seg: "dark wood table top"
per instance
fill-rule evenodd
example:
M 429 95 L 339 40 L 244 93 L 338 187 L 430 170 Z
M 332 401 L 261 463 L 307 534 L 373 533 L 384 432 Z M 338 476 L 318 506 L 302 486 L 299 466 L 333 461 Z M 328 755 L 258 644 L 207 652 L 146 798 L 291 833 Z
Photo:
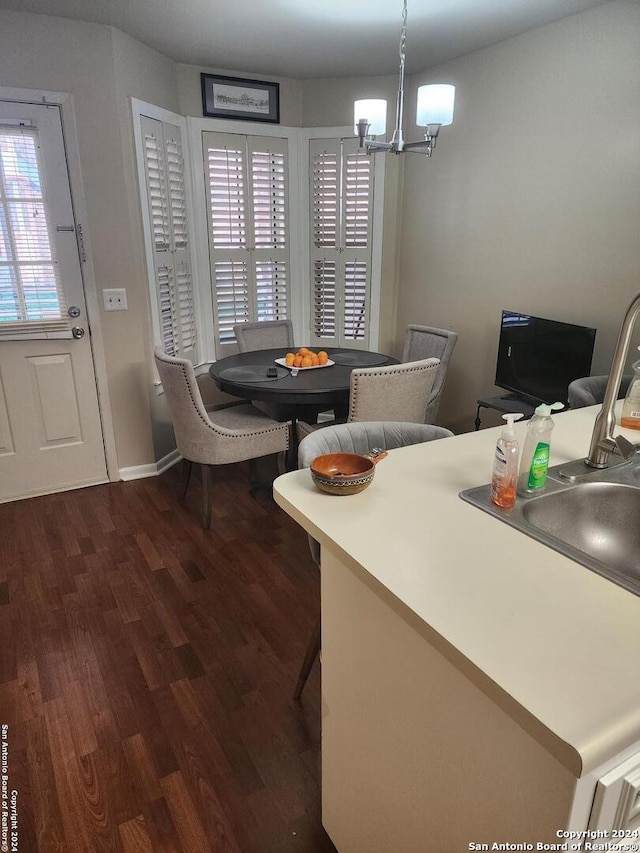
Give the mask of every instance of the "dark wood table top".
M 211 364 L 209 372 L 216 384 L 222 391 L 238 397 L 297 406 L 331 406 L 337 403 L 347 403 L 349 394 L 350 373 L 355 368 L 397 364 L 398 360 L 385 354 L 342 347 L 313 347 L 314 352 L 324 349 L 331 360 L 337 361 L 334 365 L 309 369 L 300 369 L 296 377 L 291 375 L 291 369 L 279 367 L 274 360 L 285 356 L 285 352 L 282 348 L 251 351 L 226 357 Z M 278 378 L 269 378 L 266 374 L 267 368 L 277 368 Z

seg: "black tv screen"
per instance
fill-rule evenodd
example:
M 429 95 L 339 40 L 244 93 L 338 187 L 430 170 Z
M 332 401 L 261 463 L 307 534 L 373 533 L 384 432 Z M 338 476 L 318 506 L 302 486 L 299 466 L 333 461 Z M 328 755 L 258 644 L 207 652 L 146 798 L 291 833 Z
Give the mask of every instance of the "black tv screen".
M 508 311 L 502 311 L 495 384 L 518 395 L 539 402 L 552 403 L 558 401 L 567 404 L 568 386 L 574 379 L 590 375 L 596 333 L 595 329 Z

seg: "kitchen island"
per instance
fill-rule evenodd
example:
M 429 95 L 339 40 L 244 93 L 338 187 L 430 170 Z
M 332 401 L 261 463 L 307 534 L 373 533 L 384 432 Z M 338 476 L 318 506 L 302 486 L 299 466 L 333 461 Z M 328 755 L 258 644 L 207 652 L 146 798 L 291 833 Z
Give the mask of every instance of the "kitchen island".
M 340 853 L 453 853 L 507 843 L 526 845 L 517 849 L 584 849 L 560 832 L 602 831 L 610 844 L 614 824 L 634 834 L 640 821 L 640 598 L 461 500 L 459 491 L 489 482 L 498 428 L 391 451 L 377 467 L 373 484 L 359 495 L 335 497 L 315 490 L 308 471 L 291 472 L 275 480 L 274 495 L 279 505 L 322 544 L 323 823 Z M 554 415 L 551 465 L 585 456 L 598 406 Z M 522 446 L 527 425 L 516 425 Z M 639 439 L 632 430 L 621 430 L 632 441 Z

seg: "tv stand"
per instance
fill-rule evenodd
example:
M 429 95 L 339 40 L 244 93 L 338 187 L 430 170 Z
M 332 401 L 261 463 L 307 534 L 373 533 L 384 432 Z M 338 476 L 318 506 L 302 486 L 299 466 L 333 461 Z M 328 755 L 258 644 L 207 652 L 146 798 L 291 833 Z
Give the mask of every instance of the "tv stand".
M 481 422 L 480 415 L 480 408 L 492 409 L 501 413 L 514 413 L 519 412 L 523 413 L 525 420 L 530 418 L 540 401 L 518 395 L 513 393 L 500 396 L 478 399 L 477 404 L 476 416 L 474 422 L 476 432 L 480 429 Z

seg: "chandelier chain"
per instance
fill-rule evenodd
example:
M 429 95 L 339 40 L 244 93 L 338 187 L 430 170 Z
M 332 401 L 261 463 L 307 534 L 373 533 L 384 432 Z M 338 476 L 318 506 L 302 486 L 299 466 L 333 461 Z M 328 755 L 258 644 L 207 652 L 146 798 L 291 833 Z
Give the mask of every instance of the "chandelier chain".
M 401 63 L 404 63 L 406 55 L 406 46 L 407 24 L 407 18 L 408 14 L 407 5 L 407 0 L 404 0 L 403 8 L 402 25 L 399 49 L 399 54 Z

